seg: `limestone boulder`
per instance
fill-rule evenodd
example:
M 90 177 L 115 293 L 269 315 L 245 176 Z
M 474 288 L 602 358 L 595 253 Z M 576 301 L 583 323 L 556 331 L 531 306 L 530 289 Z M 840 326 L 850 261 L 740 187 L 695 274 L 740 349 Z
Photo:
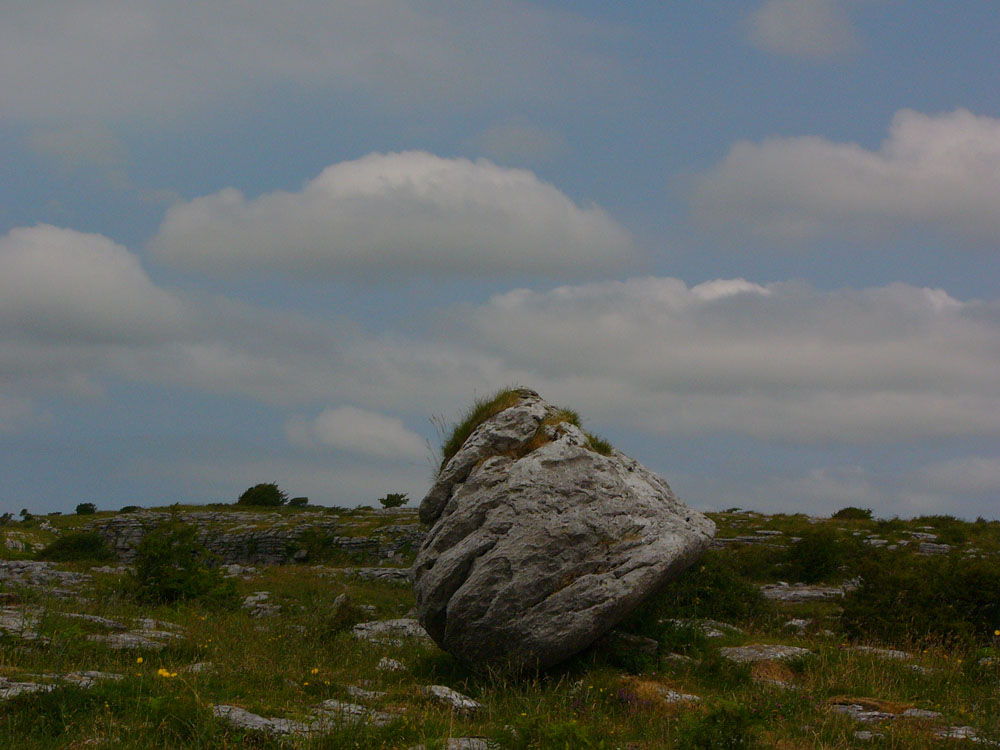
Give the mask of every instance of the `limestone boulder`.
M 523 388 L 515 404 L 481 423 L 442 469 L 420 508 L 421 519 L 431 527 L 411 569 L 419 621 L 438 645 L 473 665 L 520 669 L 549 667 L 588 647 L 648 597 L 698 559 L 709 544 L 716 528 L 711 520 L 681 503 L 664 480 L 614 448 L 605 455 L 565 412 L 545 402 L 537 393 Z

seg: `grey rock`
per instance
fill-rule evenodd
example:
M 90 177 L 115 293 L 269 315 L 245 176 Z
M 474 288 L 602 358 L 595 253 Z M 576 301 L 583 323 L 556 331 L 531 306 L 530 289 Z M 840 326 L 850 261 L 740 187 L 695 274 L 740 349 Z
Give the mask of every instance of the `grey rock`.
M 936 719 L 942 716 L 941 712 L 931 710 L 915 708 L 911 708 L 904 711 L 901 716 L 905 718 L 928 719 Z
M 118 621 L 94 615 L 79 613 L 62 613 L 63 617 L 83 620 L 106 628 L 110 630 L 119 630 L 121 631 L 128 630 L 128 626 Z
M 423 687 L 424 693 L 441 703 L 450 707 L 456 712 L 468 716 L 473 716 L 481 708 L 481 704 L 474 700 L 450 688 L 440 685 L 431 685 Z
M 804 648 L 777 644 L 754 644 L 740 647 L 729 647 L 720 649 L 720 654 L 726 659 L 739 663 L 749 663 L 761 661 L 784 661 L 811 654 L 809 650 Z
M 321 703 L 317 708 L 325 717 L 333 719 L 337 723 L 369 723 L 376 726 L 384 726 L 392 721 L 396 717 L 387 713 L 375 711 L 365 706 L 339 701 L 332 698 Z
M 708 518 L 680 503 L 664 480 L 616 450 L 606 457 L 590 449 L 588 437 L 574 425 L 559 421 L 559 411 L 525 388 L 518 403 L 480 424 L 443 468 L 420 507 L 421 520 L 433 524 L 413 564 L 413 586 L 420 621 L 437 644 L 466 661 L 481 667 L 546 668 L 590 646 L 652 593 L 692 564 L 706 549 L 716 528 Z
M 47 692 L 55 689 L 55 685 L 26 682 L 20 682 L 12 681 L 0 676 L 0 700 L 4 700 L 13 698 L 19 695 L 38 692 Z
M 884 659 L 905 661 L 913 658 L 913 655 L 905 651 L 868 646 L 853 646 L 848 649 L 849 651 L 872 655 Z
M 397 619 L 359 623 L 352 628 L 352 634 L 357 638 L 379 643 L 388 643 L 394 645 L 401 645 L 404 638 L 412 638 L 424 640 L 428 640 L 429 636 L 417 620 L 410 618 L 401 618 Z
M 870 710 L 859 704 L 836 704 L 831 707 L 834 712 L 848 715 L 856 721 L 864 723 L 870 723 L 896 719 L 896 714 L 875 710 Z
M 920 542 L 918 549 L 918 554 L 930 556 L 931 555 L 943 555 L 949 553 L 952 549 L 951 545 L 942 543 L 924 542 Z
M 84 689 L 89 688 L 99 681 L 118 681 L 124 678 L 124 674 L 98 671 L 94 670 L 70 672 L 62 677 L 64 680 L 75 684 Z
M 791 602 L 818 601 L 843 597 L 845 589 L 840 587 L 797 584 L 779 583 L 775 584 L 768 584 L 761 586 L 761 591 L 765 598 L 776 601 Z
M 459 738 L 449 738 L 445 740 L 444 750 L 494 750 L 499 746 L 482 737 L 461 737 Z M 407 750 L 425 750 L 425 745 L 416 745 Z
M 373 702 L 383 698 L 387 693 L 383 691 L 373 691 L 364 689 L 363 687 L 353 686 L 346 686 L 346 691 L 350 697 L 360 701 Z
M 407 670 L 406 665 L 397 660 L 387 657 L 383 657 L 376 666 L 376 670 L 390 672 L 402 672 Z
M 676 627 L 688 627 L 696 629 L 703 635 L 708 638 L 722 638 L 728 635 L 739 634 L 745 632 L 738 627 L 733 625 L 712 619 L 682 618 L 683 619 L 669 619 L 661 621 L 663 623 L 668 623 Z

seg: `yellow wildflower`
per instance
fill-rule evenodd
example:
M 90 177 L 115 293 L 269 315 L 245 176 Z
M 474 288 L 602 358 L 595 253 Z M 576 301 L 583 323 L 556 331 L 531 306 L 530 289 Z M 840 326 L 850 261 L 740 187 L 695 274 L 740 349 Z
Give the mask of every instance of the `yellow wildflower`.
M 139 656 L 136 660 L 136 663 L 140 664 L 144 661 L 143 657 Z

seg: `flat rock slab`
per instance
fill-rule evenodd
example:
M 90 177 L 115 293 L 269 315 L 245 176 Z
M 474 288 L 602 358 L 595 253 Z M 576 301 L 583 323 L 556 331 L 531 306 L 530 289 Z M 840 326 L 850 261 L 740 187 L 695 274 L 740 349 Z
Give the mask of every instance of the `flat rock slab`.
M 481 423 L 442 469 L 420 508 L 421 520 L 432 525 L 413 565 L 413 586 L 420 621 L 436 644 L 476 667 L 547 668 L 587 648 L 649 596 L 692 564 L 706 549 L 716 528 L 711 520 L 681 503 L 664 480 L 615 449 L 605 456 L 595 450 L 588 436 L 531 390 L 519 390 L 517 403 Z
M 402 645 L 404 638 L 413 638 L 423 640 L 430 640 L 427 632 L 415 618 L 399 618 L 398 619 L 364 622 L 356 625 L 351 629 L 354 637 L 376 643 L 387 643 L 391 645 Z
M 764 597 L 770 600 L 789 602 L 819 601 L 844 597 L 844 588 L 836 586 L 824 586 L 800 584 L 767 584 L 760 587 Z
M 438 685 L 429 685 L 424 688 L 424 693 L 440 703 L 450 707 L 456 712 L 469 716 L 475 715 L 481 707 L 480 703 L 446 686 Z
M 809 649 L 793 646 L 774 644 L 754 644 L 745 646 L 721 648 L 719 652 L 725 659 L 739 663 L 752 663 L 762 661 L 784 661 L 812 654 Z

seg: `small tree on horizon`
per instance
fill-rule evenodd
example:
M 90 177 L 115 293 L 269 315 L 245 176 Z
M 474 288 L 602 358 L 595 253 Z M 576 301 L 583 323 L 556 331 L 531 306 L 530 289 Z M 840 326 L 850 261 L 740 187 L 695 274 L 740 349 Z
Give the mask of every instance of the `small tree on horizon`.
M 287 501 L 288 497 L 286 493 L 279 489 L 276 483 L 261 483 L 251 487 L 241 494 L 237 502 L 238 505 L 257 506 L 265 506 L 272 507 L 284 505 Z
M 383 508 L 389 509 L 404 506 L 408 501 L 407 493 L 390 493 L 379 500 L 379 501 Z
M 81 515 L 86 515 L 93 514 L 97 512 L 97 508 L 95 504 L 90 502 L 85 502 L 77 505 L 75 509 L 76 514 Z

